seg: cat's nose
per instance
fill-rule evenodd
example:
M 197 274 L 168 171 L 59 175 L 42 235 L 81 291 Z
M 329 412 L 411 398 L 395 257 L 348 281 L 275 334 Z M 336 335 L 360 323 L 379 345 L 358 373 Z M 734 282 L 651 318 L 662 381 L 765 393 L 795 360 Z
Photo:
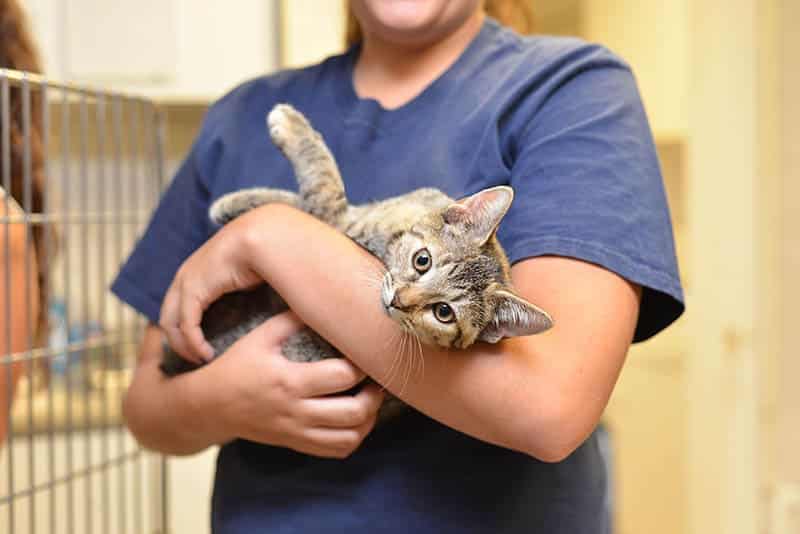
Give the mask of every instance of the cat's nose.
M 401 298 L 401 291 L 396 291 L 391 300 L 390 305 L 391 308 L 404 312 L 409 312 L 410 308 L 409 304 Z
M 402 308 L 402 304 L 399 298 L 399 296 L 397 292 L 395 292 L 391 300 L 390 305 L 391 307 L 399 309 Z
M 423 300 L 423 293 L 417 288 L 405 286 L 407 287 L 403 287 L 397 288 L 391 300 L 390 305 L 394 308 L 405 312 L 409 312 Z

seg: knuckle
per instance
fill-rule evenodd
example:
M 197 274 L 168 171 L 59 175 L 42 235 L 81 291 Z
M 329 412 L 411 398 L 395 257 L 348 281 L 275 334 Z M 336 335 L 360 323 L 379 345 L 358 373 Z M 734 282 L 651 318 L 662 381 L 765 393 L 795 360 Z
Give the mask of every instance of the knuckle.
M 370 416 L 370 412 L 368 406 L 363 403 L 358 403 L 350 407 L 348 415 L 351 422 L 356 425 L 360 425 L 364 423 L 368 420 Z
M 369 396 L 368 401 L 367 399 L 370 414 L 374 414 L 378 412 L 384 400 L 384 393 L 379 391 Z
M 375 425 L 377 421 L 377 413 L 370 416 L 364 425 L 363 424 L 360 429 L 361 437 L 361 441 L 371 432 Z
M 298 397 L 301 389 L 301 382 L 297 377 L 290 373 L 282 372 L 284 373 L 277 373 L 274 378 L 275 385 L 281 392 L 284 396 L 291 397 Z
M 342 359 L 340 364 L 335 367 L 334 377 L 335 375 L 336 380 L 344 384 L 351 384 L 355 385 L 358 378 L 357 374 L 352 366 Z
M 330 452 L 330 457 L 338 459 L 345 459 L 351 455 L 353 451 L 347 449 L 343 449 L 339 448 L 341 449 L 336 449 Z
M 197 277 L 185 277 L 181 282 L 181 287 L 182 297 L 184 301 L 188 298 L 195 298 L 201 293 L 204 286 L 204 282 Z
M 362 436 L 361 432 L 354 430 L 350 431 L 345 431 L 342 440 L 342 446 L 347 449 L 351 452 L 357 448 L 360 444 L 364 436 Z

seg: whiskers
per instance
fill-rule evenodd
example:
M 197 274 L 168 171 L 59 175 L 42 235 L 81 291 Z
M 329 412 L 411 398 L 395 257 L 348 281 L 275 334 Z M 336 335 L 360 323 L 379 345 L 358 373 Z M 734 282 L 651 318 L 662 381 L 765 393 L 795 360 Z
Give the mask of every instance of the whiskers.
M 392 336 L 386 343 L 388 350 L 396 350 L 395 356 L 389 368 L 384 382 L 387 386 L 392 384 L 395 380 L 400 379 L 402 383 L 398 393 L 402 395 L 411 380 L 424 377 L 424 353 L 421 341 L 409 322 L 405 319 L 401 324 L 402 329 Z

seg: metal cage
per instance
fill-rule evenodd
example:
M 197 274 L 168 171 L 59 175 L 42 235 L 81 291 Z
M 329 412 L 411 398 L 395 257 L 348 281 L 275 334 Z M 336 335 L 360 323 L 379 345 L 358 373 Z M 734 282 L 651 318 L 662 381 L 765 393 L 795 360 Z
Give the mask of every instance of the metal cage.
M 9 421 L 5 443 L 0 446 L 0 533 L 146 533 L 166 531 L 166 465 L 163 457 L 142 451 L 126 430 L 121 419 L 121 400 L 135 361 L 135 352 L 144 324 L 142 319 L 108 293 L 109 283 L 145 225 L 157 201 L 163 182 L 163 114 L 153 102 L 139 97 L 53 82 L 31 74 L 0 68 L 0 184 L 6 193 L 0 205 L 0 289 L 0 341 L 6 344 L 0 351 L 0 391 L 3 422 Z M 40 323 L 34 315 L 37 306 L 48 320 Z M 15 236 L 23 235 L 24 247 L 13 246 Z M 41 293 L 48 297 L 41 307 L 36 300 Z M 36 209 L 36 191 L 41 191 L 41 206 Z M 20 272 L 24 280 L 20 285 L 14 277 Z

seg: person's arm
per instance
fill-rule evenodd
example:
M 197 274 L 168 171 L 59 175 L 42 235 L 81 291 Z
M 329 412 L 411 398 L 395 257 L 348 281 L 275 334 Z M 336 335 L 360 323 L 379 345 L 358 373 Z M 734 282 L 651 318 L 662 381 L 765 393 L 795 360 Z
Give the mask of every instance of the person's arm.
M 609 398 L 633 336 L 640 297 L 639 288 L 607 270 L 581 261 L 555 257 L 543 257 L 521 261 L 512 270 L 514 282 L 521 295 L 547 310 L 555 319 L 556 327 L 543 335 L 507 340 L 495 345 L 480 343 L 464 351 L 424 347 L 424 373 L 418 373 L 410 381 L 385 381 L 392 373 L 398 347 L 387 342 L 399 338 L 399 327 L 381 311 L 378 284 L 364 284 L 363 273 L 380 270 L 378 261 L 341 234 L 308 215 L 287 206 L 271 205 L 253 211 L 228 224 L 182 266 L 165 300 L 165 311 L 182 302 L 187 315 L 181 318 L 162 311 L 162 325 L 194 325 L 199 310 L 195 304 L 232 288 L 213 287 L 216 272 L 225 272 L 223 285 L 240 273 L 255 271 L 279 292 L 300 318 L 350 357 L 355 364 L 403 400 L 441 422 L 480 439 L 532 455 L 544 461 L 559 461 L 571 453 L 592 432 Z M 242 269 L 230 268 L 230 261 L 241 261 Z
M 31 246 L 27 246 L 24 226 L 20 224 L 9 224 L 8 235 L 0 224 L 0 354 L 7 356 L 10 348 L 11 353 L 24 352 L 29 346 L 29 342 L 33 337 L 33 332 L 29 332 L 28 328 L 35 329 L 39 321 L 39 295 L 37 259 Z M 4 441 L 8 432 L 11 407 L 8 399 L 13 397 L 15 386 L 24 371 L 27 364 L 23 361 L 0 364 L 0 445 Z M 0 199 L 0 215 L 5 213 L 4 203 Z M 30 292 L 26 294 L 26 277 Z M 6 310 L 11 310 L 12 316 L 7 317 Z M 9 285 L 5 284 L 8 277 Z M 29 312 L 29 317 L 24 316 Z
M 201 369 L 172 378 L 165 377 L 158 368 L 162 351 L 162 332 L 157 326 L 150 325 L 145 332 L 134 377 L 123 404 L 123 413 L 129 428 L 142 446 L 168 454 L 186 455 L 241 437 L 254 441 L 286 447 L 317 456 L 342 457 L 349 455 L 372 429 L 384 393 L 374 385 L 365 387 L 356 395 L 327 396 L 353 388 L 365 375 L 346 360 L 331 360 L 309 364 L 288 362 L 280 353 L 280 345 L 285 338 L 304 325 L 292 314 L 285 313 L 271 319 L 234 344 L 221 358 Z

